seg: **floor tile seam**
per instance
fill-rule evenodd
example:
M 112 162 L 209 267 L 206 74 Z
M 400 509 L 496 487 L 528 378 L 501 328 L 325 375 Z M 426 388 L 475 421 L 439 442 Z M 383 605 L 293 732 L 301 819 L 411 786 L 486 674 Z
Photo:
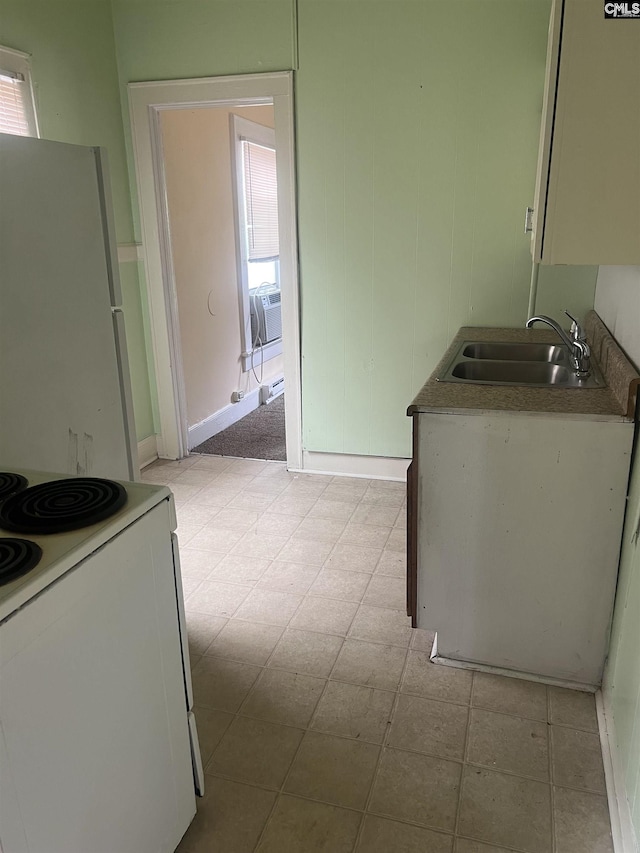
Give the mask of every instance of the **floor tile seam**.
M 528 722 L 538 723 L 550 729 L 551 724 L 546 720 L 529 716 L 525 716 L 510 711 L 506 711 L 472 704 L 470 706 L 472 710 L 481 711 L 498 714 L 498 715 L 517 719 Z
M 225 583 L 237 586 L 251 586 L 254 590 L 260 578 L 259 578 L 254 581 L 243 580 L 243 582 L 225 579 L 227 578 L 214 575 L 214 573 L 218 567 L 217 564 L 203 580 L 219 583 Z
M 229 724 L 206 764 L 204 768 L 205 775 L 227 778 L 230 780 L 252 785 L 265 789 L 279 792 L 282 786 L 271 786 L 254 781 L 249 781 L 218 771 L 213 772 L 210 768 L 213 761 L 221 747 L 225 737 L 234 722 L 238 719 L 264 723 L 277 727 L 281 726 L 284 728 L 290 729 L 301 734 L 300 741 L 291 761 L 291 766 L 298 752 L 307 730 L 299 727 L 287 724 L 275 723 L 235 713 L 234 718 Z
M 312 727 L 317 716 L 319 708 L 329 688 L 330 681 L 328 676 L 325 681 L 324 687 L 320 694 L 312 713 L 307 723 L 306 728 L 309 731 L 315 730 Z M 335 667 L 335 661 L 334 664 Z
M 348 624 L 345 628 L 345 632 L 344 635 L 340 634 L 346 639 L 348 636 L 354 621 L 357 615 L 360 605 L 358 604 L 354 613 L 352 617 L 349 619 Z M 338 601 L 341 599 L 324 599 L 320 596 L 313 596 L 308 593 L 304 598 L 304 600 L 318 598 L 329 601 Z M 348 603 L 356 603 L 354 602 L 345 602 Z
M 459 784 L 454 823 L 454 838 L 458 832 L 461 818 L 461 810 L 463 791 L 465 776 L 465 768 L 469 745 L 469 738 L 471 723 L 471 702 L 474 692 L 476 677 L 476 672 L 472 670 L 471 688 L 469 692 L 469 707 L 468 709 L 463 748 L 463 759 L 460 771 Z
M 467 840 L 475 842 L 479 842 L 484 845 L 493 845 L 493 842 L 487 840 L 482 838 L 464 833 L 456 833 L 453 840 Z M 531 851 L 521 847 L 514 847 L 508 844 L 501 843 L 495 846 L 501 851 L 504 850 L 510 853 L 531 853 Z M 544 853 L 552 853 L 551 849 L 550 849 Z
M 324 561 L 321 568 L 325 568 L 330 569 L 337 571 L 342 571 L 352 573 L 356 573 L 374 575 L 374 569 L 370 570 L 366 568 L 349 568 L 342 566 L 338 568 L 334 568 L 329 565 L 330 560 L 333 555 L 333 550 L 329 555 Z
M 551 736 L 549 738 L 550 745 L 549 749 L 550 759 L 550 778 L 552 783 L 558 787 L 564 787 L 576 790 L 582 790 L 593 793 L 606 793 L 606 785 L 603 765 L 601 774 L 602 784 L 602 788 L 594 788 L 576 785 L 568 785 L 556 780 L 556 776 L 558 775 L 558 771 L 556 767 L 556 763 L 560 764 L 560 756 L 556 756 L 556 750 L 553 746 Z M 598 755 L 601 756 L 601 743 L 598 737 L 597 748 L 598 746 Z M 580 750 L 579 757 L 583 754 Z
M 363 591 L 363 597 L 358 599 L 352 598 L 346 598 L 334 596 L 322 596 L 312 592 L 311 587 L 306 594 L 305 592 L 305 597 L 316 598 L 323 598 L 335 601 L 343 601 L 348 603 L 352 603 L 360 605 L 363 601 L 363 598 L 371 582 L 373 575 L 369 576 Z M 319 574 L 322 570 L 321 567 L 318 573 L 312 584 L 315 583 Z M 356 572 L 351 573 L 356 575 Z
M 551 787 L 554 789 L 570 790 L 579 793 L 585 793 L 607 799 L 608 798 L 608 794 L 606 790 L 597 790 L 585 788 L 564 784 L 559 784 L 555 782 L 551 782 Z
M 265 583 L 261 584 L 262 578 L 259 578 L 256 582 L 256 589 L 274 592 L 280 592 L 293 595 L 300 595 L 305 598 L 308 594 L 308 590 L 304 592 L 300 591 L 295 591 L 278 585 L 270 586 Z M 341 601 L 348 601 L 351 603 L 359 603 L 346 599 L 335 599 Z M 312 569 L 317 567 L 309 566 L 304 568 Z M 313 584 L 316 578 L 315 578 L 310 582 Z M 268 569 L 264 572 L 268 571 Z
M 276 670 L 281 671 L 292 672 L 295 674 L 312 675 L 312 677 L 325 677 L 323 676 L 316 676 L 309 673 L 299 673 L 299 670 L 295 669 L 290 669 L 283 667 L 272 666 L 271 662 L 275 654 L 287 631 L 288 630 L 302 630 L 300 629 L 289 629 L 288 626 L 285 626 L 281 635 L 264 664 L 264 668 L 267 669 L 267 668 Z M 338 637 L 342 640 L 342 644 L 344 644 L 344 637 Z M 340 635 L 325 635 L 335 637 Z M 328 675 L 326 679 L 328 682 Z M 325 687 L 326 690 L 326 684 Z M 324 694 L 324 688 L 323 691 Z M 314 710 L 315 713 L 315 707 Z
M 464 760 L 463 764 L 476 769 L 504 775 L 523 780 L 542 784 L 549 787 L 553 784 L 550 779 L 542 779 L 542 778 L 529 775 L 498 767 L 494 767 L 471 761 Z
M 398 642 L 387 641 L 383 640 L 357 636 L 358 635 L 347 635 L 347 639 L 351 639 L 360 640 L 364 642 L 368 642 L 376 645 L 391 646 L 398 648 L 401 648 L 409 650 L 409 646 Z
M 358 682 L 344 678 L 338 677 L 333 674 L 338 662 L 339 654 L 327 680 L 337 683 L 348 684 L 352 686 L 361 687 L 378 690 L 385 690 L 385 692 L 393 693 L 394 695 L 399 694 L 398 688 L 393 689 L 391 688 L 381 688 L 376 685 L 368 683 Z M 395 648 L 402 648 L 396 646 Z
M 403 685 L 401 684 L 397 691 L 403 696 L 407 696 L 415 698 L 424 699 L 431 701 L 459 707 L 465 708 L 470 712 L 472 709 L 468 703 L 451 699 L 445 699 L 438 696 L 422 694 L 409 691 L 403 689 Z M 412 651 L 410 647 L 408 651 Z
M 386 546 L 389 539 L 390 534 L 393 528 L 389 528 L 389 533 L 385 536 L 384 541 L 379 544 L 373 545 L 364 545 L 360 542 L 356 541 L 343 540 L 342 536 L 337 540 L 336 545 L 350 545 L 356 547 L 363 547 L 374 548 L 377 550 L 384 550 Z
M 262 482 L 269 482 L 269 478 L 264 478 L 256 477 L 252 484 L 253 488 L 244 488 L 237 494 L 254 495 L 264 498 L 269 497 L 269 506 L 283 493 L 287 486 L 283 486 L 278 490 L 274 489 L 273 486 L 268 487 L 272 490 L 265 491 L 255 487 Z
M 286 630 L 289 625 L 298 612 L 302 606 L 305 600 L 306 595 L 300 595 L 298 604 L 286 623 L 283 625 L 279 625 L 276 627 L 282 627 Z M 244 621 L 252 622 L 255 624 L 275 624 L 273 623 L 268 623 L 260 622 L 254 619 L 250 620 L 241 620 Z M 234 612 L 234 616 L 238 611 L 244 602 L 244 599 L 243 601 Z M 287 594 L 292 594 L 290 593 L 284 593 Z
M 461 775 L 458 802 L 454 836 L 456 840 L 460 838 L 479 842 L 490 845 L 495 844 L 494 840 L 492 840 L 475 835 L 471 835 L 460 831 L 460 824 L 462 812 L 461 806 L 463 798 L 465 779 L 464 764 Z M 524 848 L 514 847 L 510 845 L 498 844 L 497 847 L 502 847 L 515 853 L 531 853 L 531 851 Z M 554 848 L 550 845 L 545 853 L 553 853 Z
M 365 818 L 368 816 L 383 817 L 391 822 L 409 826 L 421 829 L 427 829 L 433 833 L 438 834 L 455 841 L 456 837 L 452 831 L 446 830 L 439 827 L 435 827 L 407 819 L 403 819 L 396 816 L 394 817 L 386 814 L 384 815 L 378 812 L 370 811 L 365 811 Z M 424 851 L 424 853 L 429 853 L 429 851 Z M 520 851 L 516 851 L 516 853 L 520 853 Z
M 283 626 L 276 626 L 278 627 L 283 627 L 287 630 L 297 631 L 322 635 L 337 638 L 344 640 L 347 635 L 326 631 L 320 631 L 315 629 L 290 627 L 289 625 Z M 258 621 L 253 619 L 251 620 L 243 619 L 239 617 L 231 617 L 236 621 L 250 624 L 273 625 L 273 623 L 267 623 Z M 227 618 L 226 616 L 221 618 Z
M 247 526 L 241 527 L 237 525 L 232 525 L 216 522 L 219 515 L 226 510 L 229 509 L 240 512 L 245 512 L 245 510 L 228 507 L 221 508 L 211 520 L 211 522 L 207 522 L 204 524 L 202 529 L 210 524 L 215 527 L 216 530 L 223 530 L 235 533 L 239 533 L 243 535 L 252 531 L 256 526 L 258 519 L 254 520 Z M 253 511 L 247 510 L 249 512 Z
M 553 778 L 553 770 L 551 740 L 550 730 L 547 737 L 548 743 L 548 771 L 550 783 L 550 818 L 551 840 L 551 849 L 552 853 L 562 853 L 557 848 L 557 837 L 555 821 L 555 796 Z M 546 707 L 548 726 L 549 730 L 552 726 L 551 719 L 552 714 L 551 701 L 551 693 L 547 686 L 545 690 Z
M 318 707 L 327 688 L 328 681 L 319 697 L 305 731 L 296 749 L 280 787 L 277 793 L 272 807 L 254 848 L 254 852 L 258 850 L 265 834 L 272 819 L 278 803 L 283 795 L 296 797 L 296 795 L 287 793 L 284 789 L 298 755 L 301 749 L 306 734 L 316 713 Z M 364 811 L 362 811 L 356 839 L 359 835 L 364 818 Z M 321 801 L 309 799 L 310 802 L 323 802 Z M 352 850 L 355 850 L 356 842 L 355 840 Z M 303 797 L 298 796 L 298 799 L 308 799 Z M 327 805 L 332 805 L 334 804 L 323 803 Z M 351 809 L 351 811 L 359 811 Z
M 420 823 L 415 821 L 403 820 L 392 814 L 381 810 L 377 811 L 369 809 L 368 808 L 364 815 L 372 815 L 378 817 L 380 817 L 419 828 L 428 830 L 432 832 L 438 832 L 454 840 L 455 841 L 456 837 L 455 833 L 450 830 L 434 824 L 424 823 Z M 527 851 L 518 851 L 518 853 L 527 853 Z
M 342 805 L 338 803 L 306 796 L 301 794 L 291 792 L 284 789 L 284 782 L 283 787 L 278 791 L 279 796 L 286 796 L 305 801 L 306 802 L 317 803 L 331 807 L 355 813 L 364 816 L 366 813 L 364 809 L 357 808 L 350 806 Z
M 552 728 L 563 729 L 567 729 L 575 731 L 593 735 L 599 738 L 599 731 L 596 729 L 589 729 L 564 723 L 556 723 L 550 720 L 548 725 Z
M 253 589 L 253 585 L 245 582 L 241 583 L 233 581 L 225 580 L 219 579 L 221 580 L 210 581 L 216 583 L 221 584 L 232 587 L 247 587 Z M 203 581 L 207 581 L 207 578 L 204 578 Z
M 379 777 L 383 759 L 395 717 L 399 701 L 399 694 L 396 690 L 381 742 L 378 757 L 365 803 L 365 812 L 369 814 L 374 791 Z M 401 674 L 400 676 L 398 688 L 402 682 L 408 663 L 408 646 L 407 646 Z M 355 849 L 357 849 L 364 827 L 364 818 L 363 818 L 356 838 Z
M 232 618 L 228 616 L 220 616 L 208 612 L 187 607 L 187 602 L 185 599 L 185 611 L 188 623 L 189 615 L 193 614 L 194 616 L 209 617 L 227 619 Z M 187 596 L 188 599 L 190 596 Z
M 299 534 L 300 525 L 290 536 L 290 539 L 297 542 L 315 542 L 327 545 L 331 545 L 332 548 L 338 543 L 339 539 L 329 538 L 318 536 L 316 536 L 306 533 L 306 535 Z
M 268 667 L 264 665 L 253 664 L 263 670 L 257 674 L 248 691 L 238 707 L 234 713 L 241 716 L 250 717 L 243 709 L 255 691 L 260 680 L 266 671 L 285 671 L 291 674 L 298 675 L 303 673 L 293 672 L 286 670 L 279 670 L 273 667 Z M 325 681 L 325 684 L 313 709 L 314 714 L 320 700 L 326 689 L 328 681 L 327 678 L 304 674 L 304 678 L 312 678 L 319 681 Z M 275 722 L 272 720 L 265 720 L 264 718 L 252 717 L 254 719 L 261 719 L 265 722 Z M 308 724 L 304 728 L 308 728 Z
M 293 758 L 286 773 L 279 790 L 279 795 L 285 795 L 297 797 L 308 801 L 317 802 L 327 805 L 358 812 L 364 815 L 365 812 L 367 799 L 365 797 L 365 805 L 361 808 L 357 808 L 348 806 L 338 803 L 307 796 L 287 790 L 286 787 L 298 755 L 301 750 L 307 734 L 309 733 L 321 735 L 325 733 L 307 729 L 304 733 L 296 750 Z M 371 744 L 367 743 L 376 747 L 381 754 L 382 748 L 380 744 Z M 349 738 L 342 738 L 340 739 L 358 742 L 365 742 Z M 341 737 L 338 735 L 328 735 L 332 737 Z M 371 787 L 373 783 L 373 776 L 370 786 Z M 357 841 L 357 837 L 354 846 Z
M 534 782 L 539 782 L 549 786 L 553 784 L 549 778 L 542 778 L 538 776 L 533 776 L 525 773 L 519 772 L 496 766 L 491 766 L 477 761 L 473 761 L 465 758 L 463 762 L 466 766 L 472 767 L 477 769 L 486 770 L 524 780 Z

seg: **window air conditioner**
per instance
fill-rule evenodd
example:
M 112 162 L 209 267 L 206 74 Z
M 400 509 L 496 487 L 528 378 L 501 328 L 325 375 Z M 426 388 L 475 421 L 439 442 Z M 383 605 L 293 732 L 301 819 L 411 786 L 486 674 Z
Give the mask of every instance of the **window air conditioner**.
M 263 288 L 258 288 L 250 294 L 250 309 L 252 342 L 254 346 L 262 345 L 281 338 L 282 334 L 281 301 L 281 290 L 276 286 L 268 291 Z

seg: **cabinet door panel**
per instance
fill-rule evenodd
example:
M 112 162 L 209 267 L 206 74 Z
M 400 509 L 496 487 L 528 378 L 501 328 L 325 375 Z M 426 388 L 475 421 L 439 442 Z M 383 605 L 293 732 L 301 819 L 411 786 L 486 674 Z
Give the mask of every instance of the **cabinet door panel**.
M 533 245 L 534 259 L 548 264 L 640 264 L 640 144 L 640 25 L 635 20 L 605 20 L 602 0 L 555 0 L 547 72 L 547 85 L 536 197 L 536 221 Z M 555 57 L 555 39 L 559 39 L 559 62 Z M 545 156 L 550 131 L 549 158 Z M 559 69 L 554 80 L 554 63 Z

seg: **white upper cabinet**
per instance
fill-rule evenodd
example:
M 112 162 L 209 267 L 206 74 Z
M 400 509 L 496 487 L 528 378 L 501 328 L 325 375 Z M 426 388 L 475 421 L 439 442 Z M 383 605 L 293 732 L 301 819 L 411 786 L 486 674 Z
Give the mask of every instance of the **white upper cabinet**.
M 534 260 L 546 264 L 640 264 L 640 20 L 621 18 L 605 20 L 603 0 L 554 0 L 550 24 L 545 91 L 533 217 L 532 252 Z

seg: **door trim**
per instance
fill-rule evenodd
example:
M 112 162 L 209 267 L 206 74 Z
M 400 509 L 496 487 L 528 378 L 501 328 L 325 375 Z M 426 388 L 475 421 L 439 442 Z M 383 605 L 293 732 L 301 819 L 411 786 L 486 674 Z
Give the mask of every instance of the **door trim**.
M 183 458 L 188 452 L 186 401 L 178 319 L 176 286 L 173 273 L 159 118 L 161 110 L 192 109 L 220 106 L 274 104 L 278 180 L 283 338 L 283 358 L 287 389 L 285 406 L 287 466 L 294 469 L 302 468 L 301 369 L 295 165 L 293 97 L 293 71 L 127 84 L 128 91 L 143 248 L 158 399 L 159 422 L 158 453 L 162 458 Z

